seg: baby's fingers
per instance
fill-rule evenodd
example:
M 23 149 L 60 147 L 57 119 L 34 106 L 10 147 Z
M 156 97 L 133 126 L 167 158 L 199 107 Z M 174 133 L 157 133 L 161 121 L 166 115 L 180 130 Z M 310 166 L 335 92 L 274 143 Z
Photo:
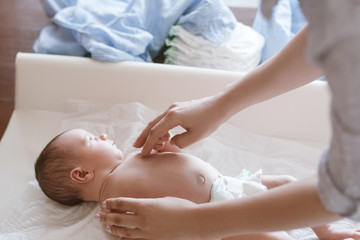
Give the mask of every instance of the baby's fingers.
M 157 151 L 160 151 L 164 148 L 165 142 L 161 142 L 163 143 L 158 143 L 155 145 L 154 145 L 153 149 Z

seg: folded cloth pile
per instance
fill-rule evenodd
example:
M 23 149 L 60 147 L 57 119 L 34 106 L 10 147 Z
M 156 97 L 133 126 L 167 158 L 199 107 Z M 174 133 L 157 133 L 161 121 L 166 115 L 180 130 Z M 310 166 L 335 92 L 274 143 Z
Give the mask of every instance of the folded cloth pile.
M 250 27 L 238 22 L 234 30 L 221 44 L 217 45 L 206 39 L 201 36 L 195 36 L 181 26 L 179 25 L 173 26 L 170 30 L 169 36 L 173 38 L 166 40 L 166 44 L 169 48 L 165 52 L 165 63 L 170 64 L 192 66 L 228 70 L 244 72 L 248 72 L 254 68 L 259 64 L 261 57 L 261 52 L 264 45 L 264 38 Z
M 153 58 L 157 56 L 164 44 L 170 29 L 176 23 L 194 35 L 203 37 L 214 44 L 219 44 L 232 32 L 236 25 L 236 20 L 230 9 L 220 0 L 166 0 L 78 0 L 42 0 L 45 11 L 52 20 L 54 24 L 44 28 L 35 43 L 33 48 L 36 53 L 83 56 L 90 56 L 96 60 L 113 62 L 122 61 L 144 61 L 151 62 Z

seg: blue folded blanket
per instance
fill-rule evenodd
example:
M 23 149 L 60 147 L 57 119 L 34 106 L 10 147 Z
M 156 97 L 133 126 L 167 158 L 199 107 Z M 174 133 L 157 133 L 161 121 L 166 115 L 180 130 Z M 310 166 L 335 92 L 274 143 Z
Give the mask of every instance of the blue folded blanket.
M 181 25 L 188 31 L 194 35 L 201 36 L 215 44 L 219 44 L 232 32 L 236 25 L 236 20 L 230 9 L 220 0 L 90 0 L 42 0 L 45 11 L 55 24 L 43 28 L 33 47 L 36 53 L 58 54 L 62 55 L 89 56 L 97 60 L 113 62 L 122 61 L 144 61 L 151 62 L 153 58 L 157 56 L 162 48 L 171 27 L 176 24 Z
M 261 62 L 264 62 L 269 59 L 280 51 L 307 23 L 307 20 L 303 14 L 298 0 L 278 0 L 277 4 L 273 7 L 271 19 L 269 20 L 262 15 L 262 11 L 259 6 L 253 25 L 253 29 L 262 35 L 265 39 L 265 45 L 262 51 L 262 57 Z

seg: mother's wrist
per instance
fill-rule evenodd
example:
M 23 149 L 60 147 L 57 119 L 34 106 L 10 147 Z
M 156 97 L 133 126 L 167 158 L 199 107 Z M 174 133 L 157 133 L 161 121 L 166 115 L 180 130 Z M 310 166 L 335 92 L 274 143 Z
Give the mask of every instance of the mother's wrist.
M 229 119 L 234 115 L 240 111 L 239 108 L 240 106 L 237 105 L 237 102 L 231 95 L 224 91 L 214 96 L 214 108 L 216 108 L 217 114 L 222 122 L 222 123 L 227 121 Z

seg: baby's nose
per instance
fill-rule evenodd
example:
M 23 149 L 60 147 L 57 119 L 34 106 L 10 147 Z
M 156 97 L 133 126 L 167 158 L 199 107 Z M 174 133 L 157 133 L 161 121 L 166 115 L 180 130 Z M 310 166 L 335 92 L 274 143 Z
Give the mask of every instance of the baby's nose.
M 107 138 L 107 134 L 101 134 L 99 137 L 100 139 L 106 141 L 108 137 Z

